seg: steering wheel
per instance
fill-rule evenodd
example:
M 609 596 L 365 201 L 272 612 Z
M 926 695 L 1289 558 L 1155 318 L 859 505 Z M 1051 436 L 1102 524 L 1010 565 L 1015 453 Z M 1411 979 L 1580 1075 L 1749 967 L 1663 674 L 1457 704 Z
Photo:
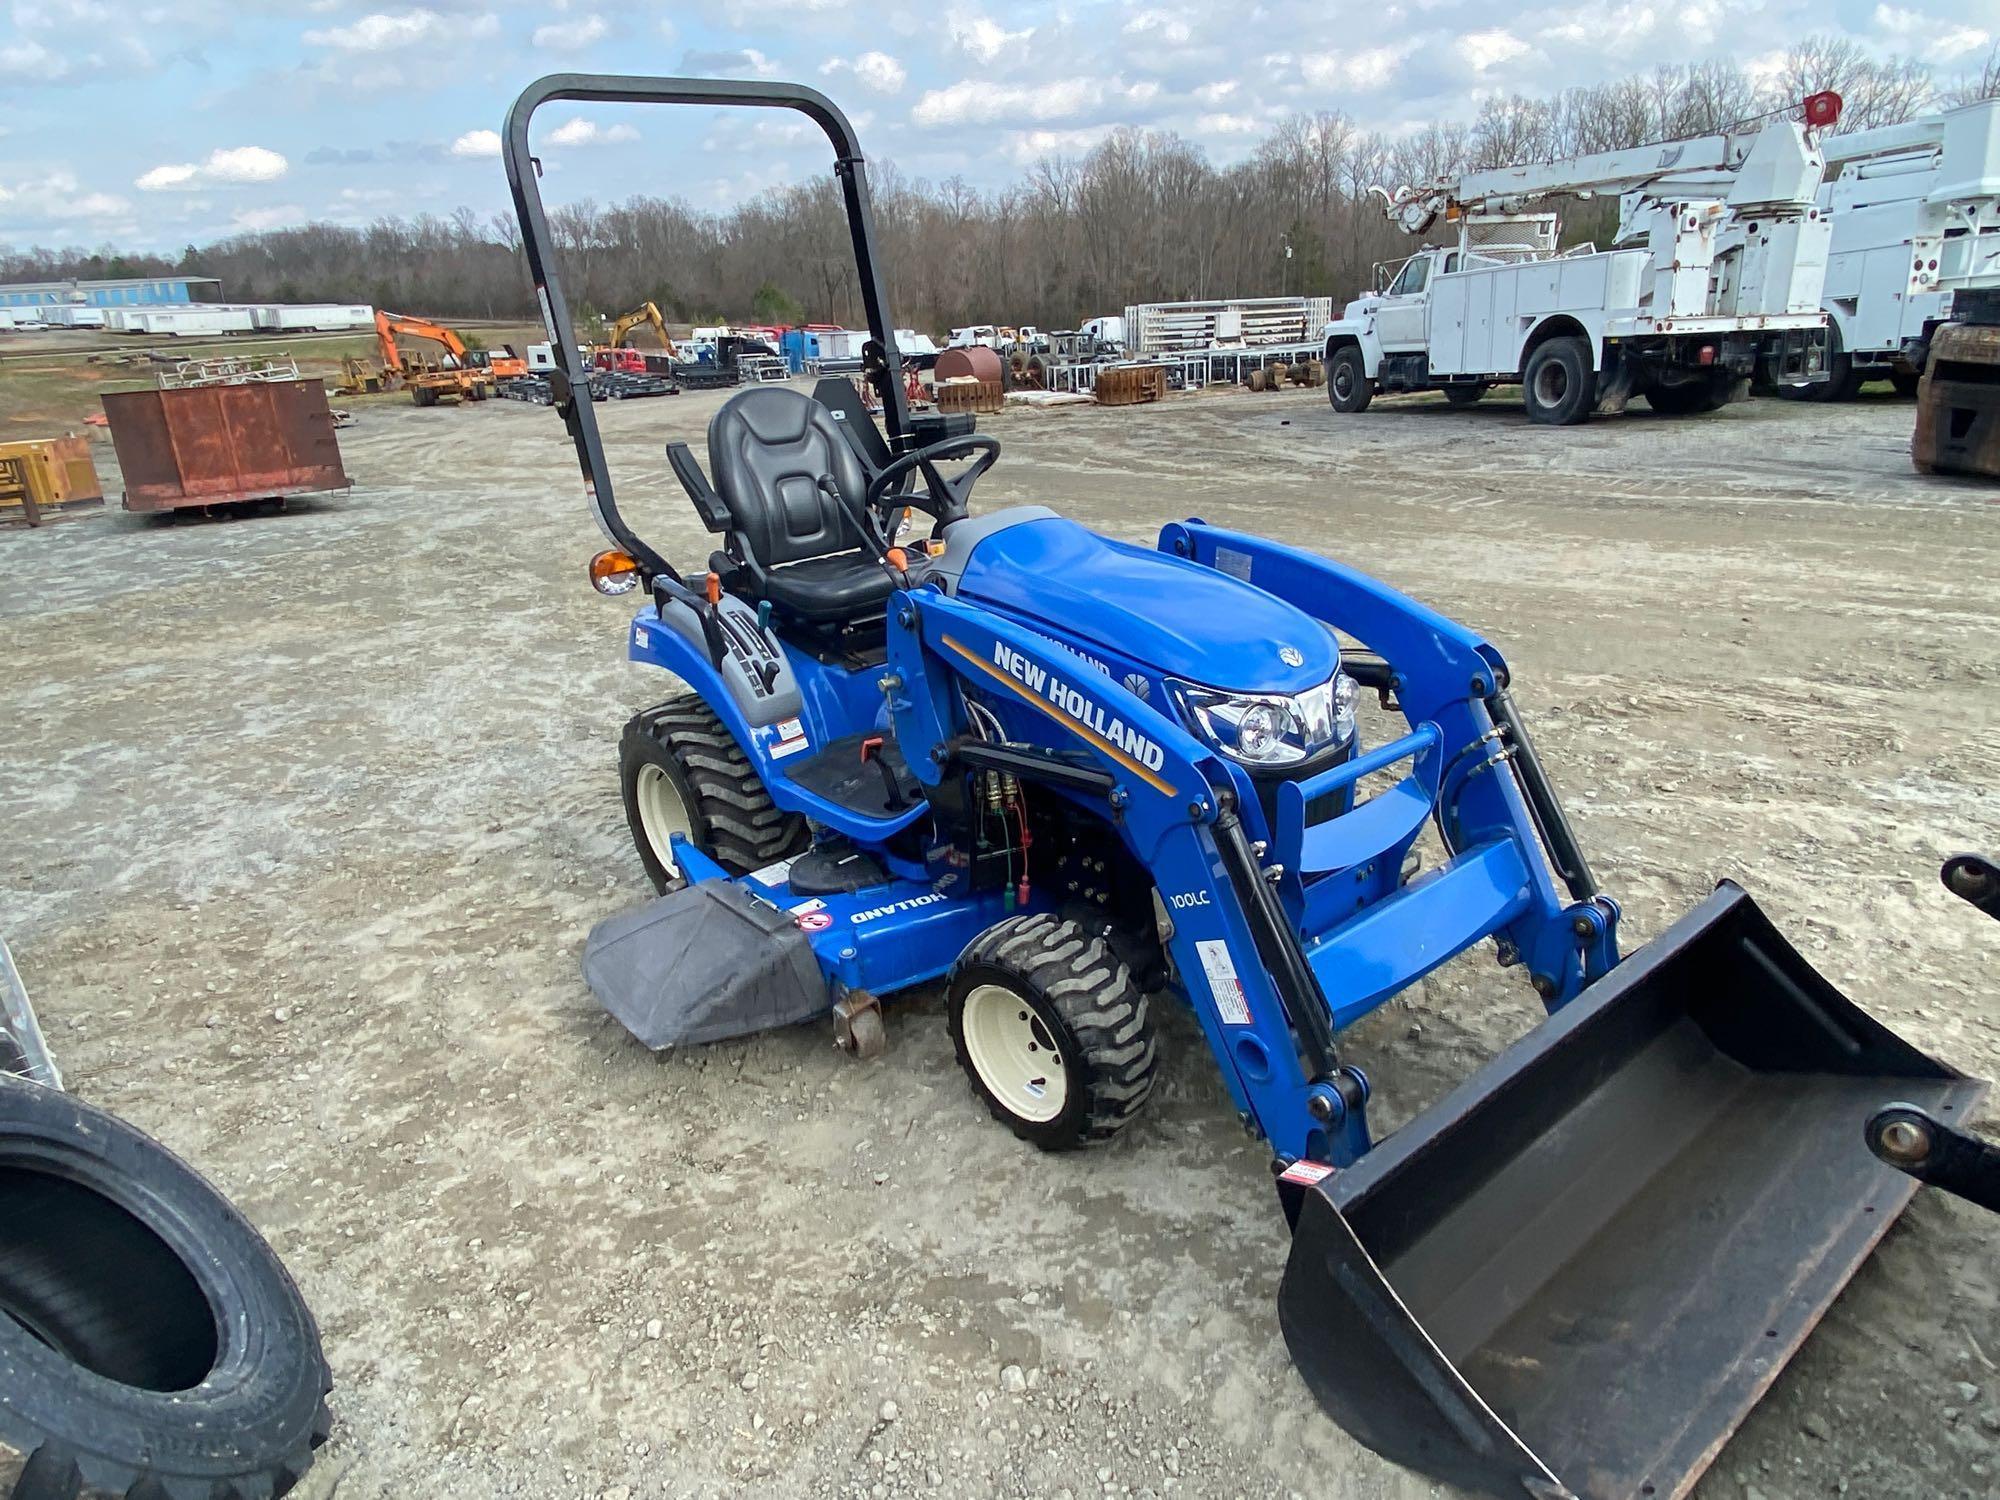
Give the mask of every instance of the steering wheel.
M 973 485 L 997 460 L 1001 446 L 992 436 L 973 434 L 946 439 L 895 459 L 871 480 L 863 497 L 862 512 L 886 543 L 893 542 L 895 531 L 891 513 L 905 506 L 917 509 L 934 518 L 933 537 L 940 535 L 945 526 L 967 515 L 967 502 Z M 925 490 L 892 494 L 893 487 L 915 470 L 923 471 Z M 939 463 L 973 454 L 979 455 L 969 467 L 948 478 L 937 469 Z

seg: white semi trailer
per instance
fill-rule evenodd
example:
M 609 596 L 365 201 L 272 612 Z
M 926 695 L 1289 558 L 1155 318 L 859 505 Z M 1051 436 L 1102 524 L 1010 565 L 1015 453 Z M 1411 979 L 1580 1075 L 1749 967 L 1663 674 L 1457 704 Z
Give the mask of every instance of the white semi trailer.
M 1780 388 L 1780 394 L 1809 399 L 1847 399 L 1869 380 L 1888 378 L 1905 394 L 1913 394 L 1924 363 L 1931 330 L 1950 317 L 1953 294 L 1960 289 L 2000 286 L 2000 99 L 1991 99 L 1898 125 L 1830 137 L 1822 144 L 1828 166 L 1839 170 L 1822 188 L 1820 203 L 1833 219 L 1832 243 L 1822 301 L 1830 322 L 1826 382 Z
M 1387 287 L 1358 299 L 1324 329 L 1329 396 L 1335 411 L 1361 412 L 1377 392 L 1440 390 L 1455 405 L 1470 405 L 1496 384 L 1519 383 L 1531 419 L 1564 426 L 1619 409 L 1639 394 L 1656 410 L 1677 413 L 1711 410 L 1743 394 L 1758 371 L 1775 381 L 1822 379 L 1826 326 L 1820 305 L 1830 228 L 1815 198 L 1825 169 L 1816 132 L 1837 117 L 1838 99 L 1815 96 L 1808 120 L 1533 165 L 1470 172 L 1385 196 L 1389 215 L 1411 233 L 1423 234 L 1440 221 L 1457 232 L 1452 242 L 1428 247 L 1406 260 Z M 1613 248 L 1557 252 L 1557 216 L 1521 210 L 1552 195 L 1622 194 L 1621 226 Z M 1690 172 L 1718 174 L 1715 185 L 1687 195 L 1653 193 L 1654 185 Z

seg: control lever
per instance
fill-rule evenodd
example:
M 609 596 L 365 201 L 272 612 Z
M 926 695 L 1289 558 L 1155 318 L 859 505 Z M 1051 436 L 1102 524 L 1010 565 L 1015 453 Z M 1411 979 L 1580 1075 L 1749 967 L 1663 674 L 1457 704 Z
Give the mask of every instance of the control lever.
M 728 653 L 727 640 L 721 621 L 719 607 L 721 596 L 720 577 L 715 571 L 706 574 L 704 593 L 706 608 L 697 608 L 697 615 L 701 622 L 704 638 L 714 667 L 720 670 Z
M 908 806 L 894 771 L 883 756 L 884 736 L 872 735 L 861 740 L 860 757 L 863 764 L 872 763 L 877 767 L 883 783 L 885 807 L 888 812 L 900 812 Z

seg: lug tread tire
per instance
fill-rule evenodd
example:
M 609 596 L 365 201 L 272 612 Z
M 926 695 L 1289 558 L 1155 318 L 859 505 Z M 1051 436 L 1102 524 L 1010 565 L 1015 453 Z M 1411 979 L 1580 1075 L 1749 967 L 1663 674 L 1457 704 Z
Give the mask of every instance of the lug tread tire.
M 949 1025 L 957 1060 L 994 1117 L 1021 1139 L 1050 1151 L 1071 1150 L 1108 1142 L 1136 1116 L 1154 1088 L 1157 1051 L 1147 1000 L 1108 943 L 1070 920 L 1046 913 L 1006 918 L 974 940 L 956 962 L 947 980 Z M 1009 1111 L 985 1088 L 972 1064 L 963 1035 L 963 999 L 977 983 L 997 982 L 1043 1003 L 1068 1033 L 1063 1043 L 1071 1066 L 1071 1097 L 1062 1114 L 1047 1122 L 1029 1122 Z
M 0 1245 L 0 1297 L 59 1335 L 47 1341 L 0 1309 L 0 1474 L 0 1487 L 14 1500 L 98 1500 L 279 1500 L 296 1486 L 331 1433 L 331 1376 L 312 1317 L 285 1268 L 239 1211 L 165 1146 L 100 1110 L 45 1086 L 0 1078 L 0 1162 L 13 1172 L 11 1191 L 55 1212 L 37 1220 L 63 1248 L 61 1255 L 29 1236 Z M 158 1321 L 154 1281 L 140 1269 L 161 1253 L 179 1258 L 219 1320 L 239 1330 L 237 1347 L 191 1391 L 170 1392 L 96 1373 L 78 1356 L 119 1362 L 119 1374 L 155 1380 L 175 1364 L 171 1324 Z M 61 1186 L 51 1198 L 38 1189 L 43 1179 Z
M 1584 338 L 1574 335 L 1558 335 L 1548 338 L 1531 352 L 1522 373 L 1523 404 L 1530 420 L 1547 425 L 1578 425 L 1588 420 L 1596 404 L 1596 373 L 1592 366 L 1590 347 Z M 1563 399 L 1552 405 L 1545 405 L 1535 396 L 1538 373 L 1551 362 L 1561 362 L 1567 378 Z
M 639 713 L 628 723 L 621 741 L 621 777 L 632 835 L 657 889 L 664 891 L 669 881 L 653 855 L 632 793 L 638 762 L 649 758 L 649 744 L 674 762 L 693 800 L 689 808 L 692 841 L 730 870 L 742 874 L 802 852 L 810 840 L 805 818 L 776 808 L 755 767 L 713 710 L 695 696 L 687 694 Z

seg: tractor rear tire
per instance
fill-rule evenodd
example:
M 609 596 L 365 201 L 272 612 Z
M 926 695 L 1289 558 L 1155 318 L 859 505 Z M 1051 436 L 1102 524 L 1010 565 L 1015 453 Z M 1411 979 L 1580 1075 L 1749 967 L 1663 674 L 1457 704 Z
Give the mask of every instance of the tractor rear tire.
M 1537 346 L 1527 360 L 1522 382 L 1524 409 L 1531 420 L 1548 425 L 1574 425 L 1586 421 L 1595 405 L 1596 383 L 1588 342 L 1580 336 L 1556 336 Z
M 312 1315 L 276 1254 L 237 1209 L 167 1148 L 121 1121 L 49 1086 L 0 1078 L 0 1389 L 0 1486 L 17 1500 L 71 1500 L 80 1493 L 138 1500 L 270 1500 L 293 1489 L 330 1433 L 330 1377 Z
M 1469 407 L 1479 402 L 1491 387 L 1486 382 L 1449 385 L 1443 387 L 1443 393 L 1448 404 L 1456 408 Z
M 1345 414 L 1364 412 L 1371 402 L 1374 392 L 1365 372 L 1365 364 L 1360 347 L 1350 344 L 1336 350 L 1327 367 L 1327 387 L 1332 410 Z
M 666 892 L 682 877 L 671 861 L 669 835 L 676 831 L 732 872 L 744 874 L 804 851 L 811 838 L 803 816 L 778 810 L 748 757 L 713 711 L 698 698 L 687 694 L 637 714 L 626 725 L 620 740 L 620 778 L 630 832 L 647 872 L 657 891 Z
M 993 1116 L 1023 1140 L 1047 1151 L 1072 1150 L 1109 1141 L 1137 1115 L 1153 1088 L 1157 1056 L 1147 1000 L 1107 941 L 1071 921 L 1045 913 L 1004 919 L 976 939 L 957 960 L 947 981 L 948 1026 L 957 1060 Z

